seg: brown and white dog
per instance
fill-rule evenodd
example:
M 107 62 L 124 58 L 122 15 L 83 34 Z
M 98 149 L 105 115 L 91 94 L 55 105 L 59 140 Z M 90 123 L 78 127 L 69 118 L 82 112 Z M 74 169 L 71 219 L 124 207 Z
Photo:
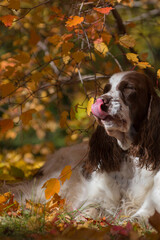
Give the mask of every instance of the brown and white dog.
M 83 143 L 74 146 L 63 148 L 56 152 L 39 171 L 37 175 L 33 180 L 11 188 L 19 202 L 28 199 L 45 202 L 44 191 L 41 187 L 48 179 L 58 177 L 65 165 L 70 165 L 74 168 L 71 178 L 64 183 L 60 191 L 60 195 L 66 199 L 68 209 L 80 209 L 87 213 L 92 217 L 98 216 L 99 212 L 105 214 L 112 214 L 115 209 L 122 208 L 125 214 L 135 217 L 140 217 L 147 218 L 153 215 L 155 210 L 160 213 L 160 99 L 155 92 L 152 81 L 145 75 L 134 71 L 115 73 L 110 79 L 108 84 L 105 86 L 103 95 L 100 96 L 92 106 L 92 112 L 98 122 L 98 126 L 91 138 L 89 143 Z M 4 186 L 4 189 L 9 188 Z

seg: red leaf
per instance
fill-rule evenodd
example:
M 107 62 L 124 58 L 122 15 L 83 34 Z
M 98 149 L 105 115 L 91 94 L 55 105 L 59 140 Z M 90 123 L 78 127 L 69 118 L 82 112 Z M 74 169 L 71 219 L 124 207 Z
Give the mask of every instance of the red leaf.
M 108 7 L 104 8 L 93 8 L 94 10 L 103 14 L 104 14 L 108 15 L 113 8 L 111 7 Z
M 10 27 L 12 24 L 14 19 L 17 19 L 19 17 L 12 15 L 8 15 L 0 17 L 0 21 L 2 21 L 5 25 L 6 27 Z

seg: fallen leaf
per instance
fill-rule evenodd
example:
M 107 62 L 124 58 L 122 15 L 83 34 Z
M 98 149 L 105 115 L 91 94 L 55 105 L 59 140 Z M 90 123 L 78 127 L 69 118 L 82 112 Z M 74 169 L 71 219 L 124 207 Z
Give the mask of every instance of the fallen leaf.
M 70 16 L 67 22 L 66 21 L 66 26 L 71 27 L 75 26 L 83 22 L 84 20 L 84 18 L 83 17 L 75 16 Z
M 42 188 L 46 188 L 45 191 L 45 196 L 47 200 L 56 193 L 58 194 L 60 190 L 60 182 L 59 180 L 55 178 L 52 178 L 50 179 L 46 182 L 45 183 L 42 187 Z
M 130 35 L 127 35 L 127 34 L 123 36 L 119 39 L 119 42 L 122 46 L 126 48 L 130 48 L 131 46 L 131 48 L 135 46 L 135 42 L 134 38 Z
M 91 107 L 94 102 L 94 98 L 93 97 L 89 99 L 87 106 L 87 113 L 90 117 L 91 110 Z
M 69 180 L 72 174 L 72 170 L 70 165 L 66 165 L 68 166 L 65 166 L 61 173 L 59 177 L 62 183 L 62 186 L 67 179 Z
M 113 8 L 111 7 L 107 7 L 105 8 L 93 8 L 94 10 L 100 13 L 108 15 Z

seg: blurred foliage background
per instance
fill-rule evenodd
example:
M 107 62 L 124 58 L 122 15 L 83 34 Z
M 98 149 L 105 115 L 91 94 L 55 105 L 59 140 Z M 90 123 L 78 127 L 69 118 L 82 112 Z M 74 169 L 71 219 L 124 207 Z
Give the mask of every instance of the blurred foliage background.
M 95 126 L 95 122 L 92 116 L 87 115 L 88 100 L 92 97 L 96 98 L 102 92 L 102 88 L 110 76 L 115 72 L 133 70 L 142 71 L 151 76 L 157 88 L 159 84 L 160 44 L 160 2 L 156 0 L 86 0 L 68 1 L 50 0 L 46 1 L 40 0 L 9 0 L 1 0 L 0 6 L 0 88 L 0 180 L 14 180 L 32 176 L 43 164 L 47 155 L 53 153 L 57 148 L 83 141 L 87 141 Z

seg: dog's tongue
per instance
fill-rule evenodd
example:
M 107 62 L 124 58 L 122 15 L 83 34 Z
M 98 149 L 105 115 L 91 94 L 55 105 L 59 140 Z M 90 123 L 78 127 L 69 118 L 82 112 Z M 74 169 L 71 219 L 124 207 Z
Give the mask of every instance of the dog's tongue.
M 92 105 L 91 110 L 94 116 L 98 117 L 100 119 L 105 119 L 105 118 L 108 114 L 104 111 L 103 111 L 101 107 L 104 103 L 103 103 L 102 99 L 98 98 L 94 104 Z

